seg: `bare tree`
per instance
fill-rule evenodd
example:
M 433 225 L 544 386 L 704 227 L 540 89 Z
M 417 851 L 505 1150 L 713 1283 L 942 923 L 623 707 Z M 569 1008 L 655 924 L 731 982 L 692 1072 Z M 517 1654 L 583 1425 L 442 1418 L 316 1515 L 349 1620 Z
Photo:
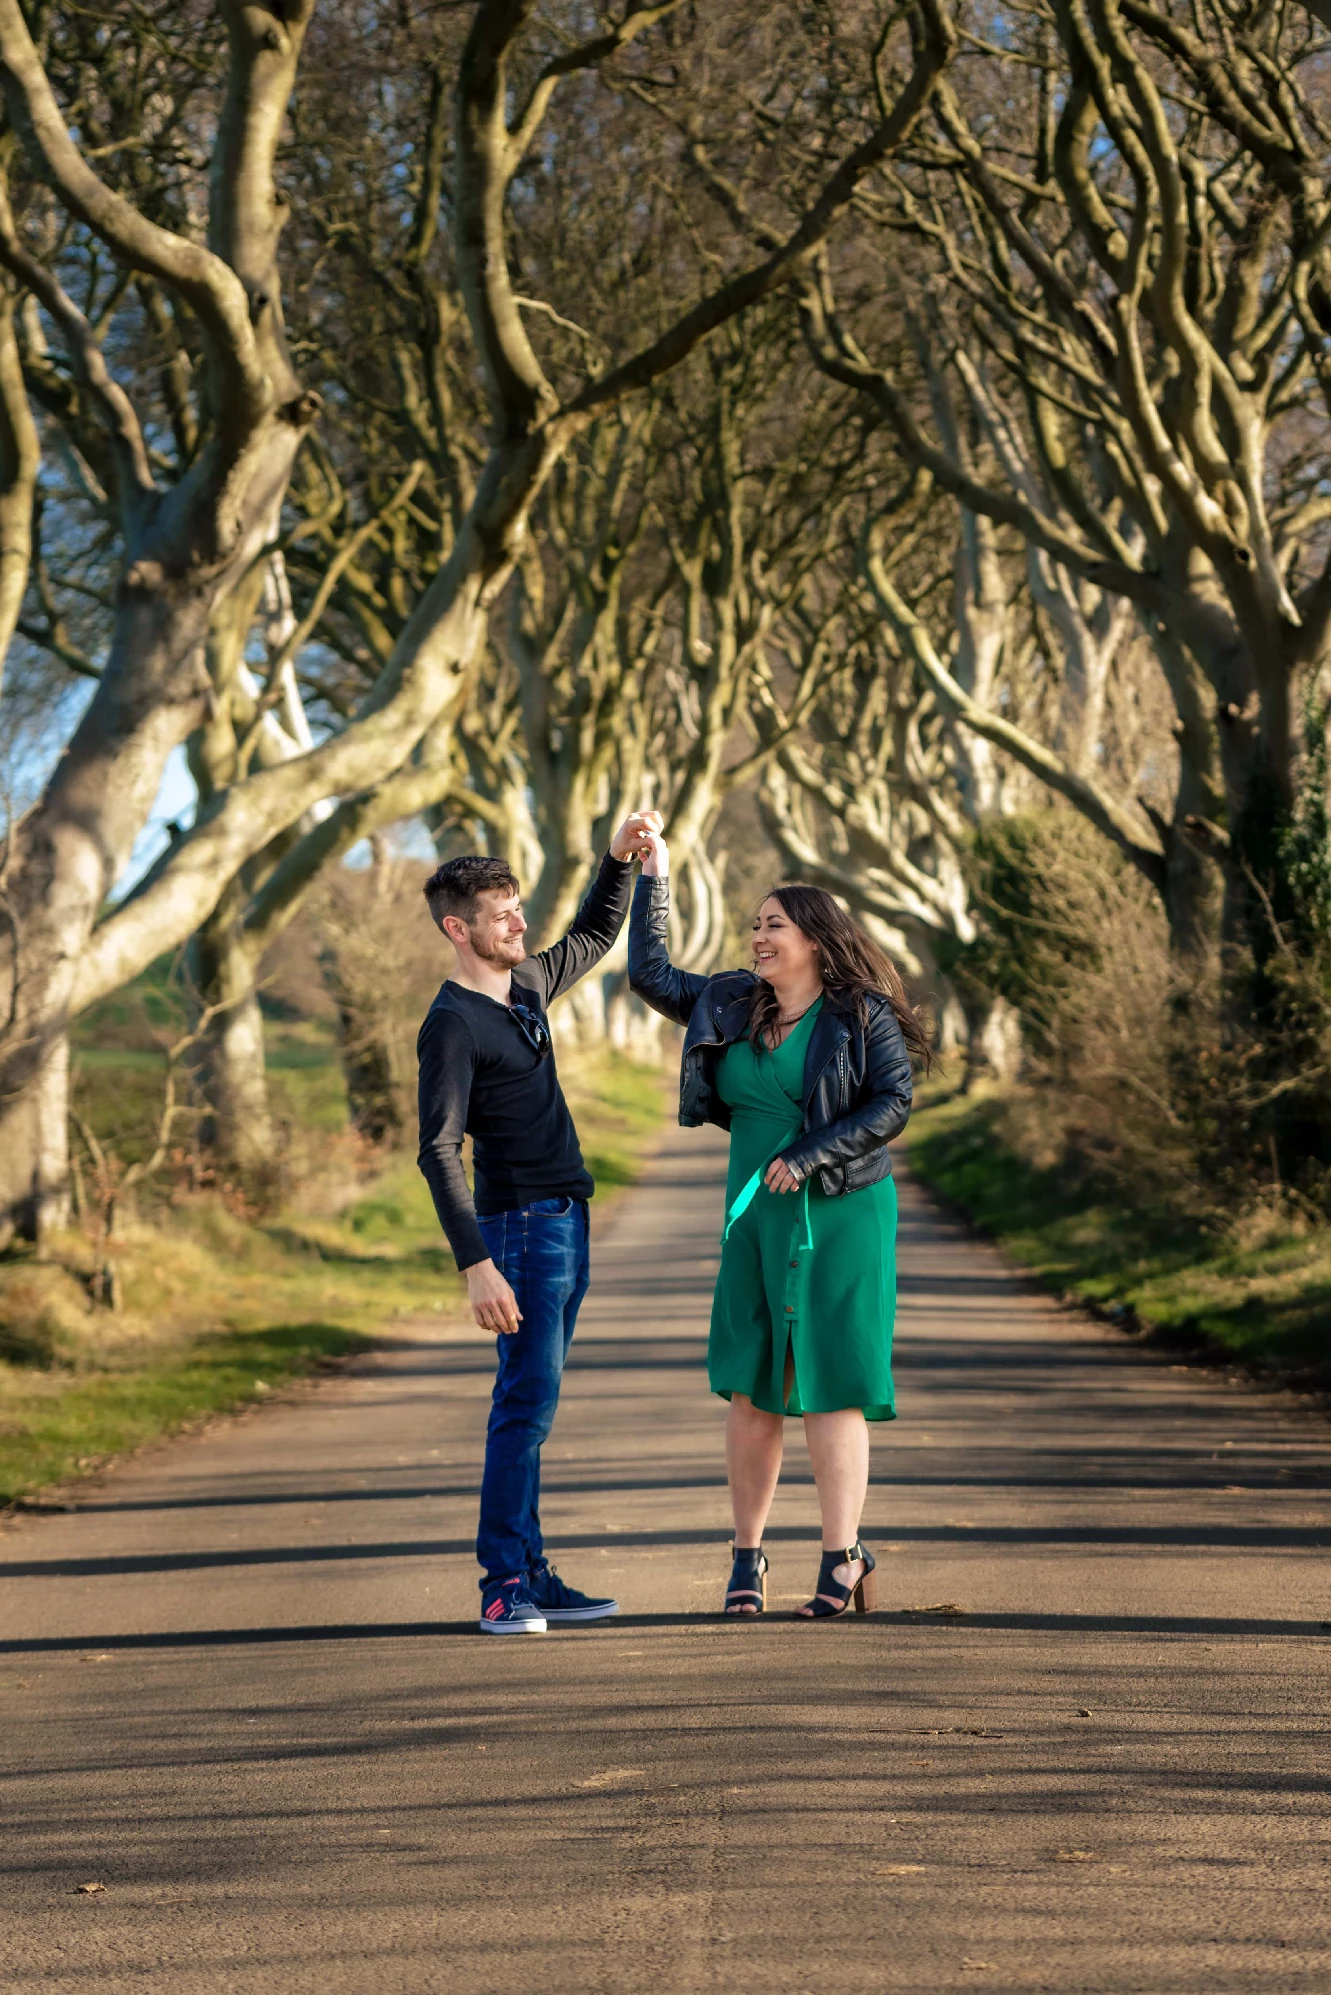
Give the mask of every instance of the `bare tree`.
M 230 61 L 218 120 L 208 240 L 165 228 L 99 175 L 74 137 L 17 0 L 0 7 L 0 74 L 9 114 L 33 171 L 47 182 L 62 214 L 88 232 L 121 269 L 167 289 L 193 315 L 204 351 L 211 424 L 187 471 L 166 489 L 139 412 L 110 371 L 98 332 L 61 281 L 58 258 L 42 259 L 0 209 L 0 266 L 39 303 L 62 337 L 72 378 L 100 419 L 123 556 L 110 652 L 91 702 L 35 807 L 10 831 L 5 883 L 8 930 L 3 1183 L 7 1223 L 33 1227 L 62 1204 L 66 1172 L 66 1025 L 92 928 L 155 798 L 165 758 L 206 698 L 205 644 L 212 607 L 233 587 L 270 535 L 294 454 L 318 404 L 301 387 L 287 353 L 279 304 L 277 245 L 284 214 L 273 176 L 274 152 L 309 13 L 308 3 L 256 20 L 256 9 L 226 8 Z
M 1190 14 L 1142 0 L 1061 0 L 966 22 L 958 74 L 938 91 L 930 129 L 865 204 L 891 244 L 891 269 L 906 255 L 922 286 L 945 285 L 949 390 L 980 422 L 999 475 L 981 475 L 961 461 L 908 371 L 875 348 L 854 303 L 836 304 L 844 281 L 830 260 L 806 295 L 806 328 L 817 363 L 870 399 L 910 457 L 974 513 L 1011 528 L 1074 583 L 1128 602 L 1151 635 L 1177 704 L 1178 809 L 1170 822 L 1122 816 L 1083 792 L 1091 816 L 1156 878 L 1186 947 L 1205 947 L 1213 863 L 1224 871 L 1230 936 L 1244 930 L 1251 872 L 1270 878 L 1295 779 L 1300 697 L 1325 674 L 1331 631 L 1331 574 L 1326 565 L 1323 431 L 1326 411 L 1325 133 L 1309 90 L 1318 47 L 1298 8 L 1239 17 L 1206 3 Z
M 65 1026 L 69 1017 L 198 929 L 244 865 L 325 798 L 358 799 L 391 775 L 451 707 L 483 645 L 488 610 L 521 552 L 532 502 L 569 446 L 609 411 L 675 366 L 721 325 L 796 276 L 852 202 L 858 185 L 910 136 L 953 50 L 942 0 L 923 0 L 911 18 L 915 50 L 900 94 L 825 168 L 777 247 L 726 273 L 639 349 L 556 390 L 532 345 L 509 268 L 506 205 L 560 83 L 598 71 L 679 10 L 678 0 L 629 12 L 583 41 L 535 28 L 535 0 L 494 0 L 474 12 L 457 71 L 451 220 L 458 274 L 492 417 L 487 455 L 449 557 L 428 586 L 355 718 L 303 756 L 238 775 L 175 844 L 150 887 L 97 922 L 155 795 L 167 752 L 199 723 L 210 698 L 205 649 L 212 613 L 270 548 L 296 449 L 318 408 L 293 368 L 283 331 L 277 249 L 286 210 L 274 178 L 274 156 L 312 6 L 305 0 L 269 7 L 223 6 L 229 62 L 213 152 L 208 239 L 155 222 L 97 172 L 71 129 L 17 0 L 0 0 L 0 81 L 32 167 L 50 183 L 56 201 L 119 265 L 178 299 L 197 323 L 209 421 L 187 473 L 164 491 L 135 404 L 110 374 L 100 342 L 51 267 L 18 238 L 0 242 L 0 261 L 44 303 L 102 414 L 116 468 L 124 556 L 111 651 L 90 706 L 36 807 L 12 830 L 8 866 L 10 1020 L 3 1063 L 4 1203 L 8 1225 L 34 1229 L 60 1209 L 65 1185 Z M 315 825 L 282 861 L 293 866 L 305 840 L 329 836 Z

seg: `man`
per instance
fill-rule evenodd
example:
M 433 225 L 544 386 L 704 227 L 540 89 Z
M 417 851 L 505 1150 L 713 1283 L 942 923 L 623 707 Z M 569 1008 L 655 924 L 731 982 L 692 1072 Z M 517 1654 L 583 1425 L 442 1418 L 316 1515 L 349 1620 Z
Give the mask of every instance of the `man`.
M 553 1422 L 565 1359 L 588 1282 L 589 1202 L 594 1190 L 558 1080 L 546 1014 L 549 1005 L 604 957 L 624 924 L 634 861 L 662 824 L 656 812 L 632 814 L 621 827 L 567 936 L 528 960 L 518 883 L 506 861 L 478 856 L 458 857 L 440 866 L 423 887 L 432 917 L 453 948 L 455 963 L 424 1021 L 418 1040 L 420 1163 L 459 1269 L 465 1272 L 475 1322 L 498 1336 L 498 1359 L 482 1482 L 477 1555 L 483 1570 L 480 1628 L 487 1633 L 542 1633 L 549 1623 L 592 1621 L 618 1612 L 614 1599 L 588 1597 L 562 1582 L 544 1556 L 538 1513 L 540 1450 Z M 468 1189 L 459 1154 L 465 1134 L 473 1138 L 474 1199 Z

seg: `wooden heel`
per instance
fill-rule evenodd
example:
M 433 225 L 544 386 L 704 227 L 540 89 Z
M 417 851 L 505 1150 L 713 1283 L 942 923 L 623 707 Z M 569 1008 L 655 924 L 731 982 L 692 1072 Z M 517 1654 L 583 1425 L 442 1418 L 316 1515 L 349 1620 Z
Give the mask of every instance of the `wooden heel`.
M 809 1602 L 802 1618 L 834 1618 L 845 1614 L 853 1603 L 856 1613 L 873 1612 L 877 1605 L 877 1588 L 873 1555 L 857 1542 L 853 1546 L 823 1551 L 814 1599 Z M 849 1565 L 862 1560 L 866 1569 L 851 1589 L 834 1577 L 837 1565 Z

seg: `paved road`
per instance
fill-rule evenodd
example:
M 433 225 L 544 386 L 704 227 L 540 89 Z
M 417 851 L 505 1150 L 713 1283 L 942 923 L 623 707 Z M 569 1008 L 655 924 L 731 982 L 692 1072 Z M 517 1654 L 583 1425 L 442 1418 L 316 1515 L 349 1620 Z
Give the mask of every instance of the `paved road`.
M 728 1538 L 719 1413 L 700 1368 L 723 1167 L 717 1140 L 671 1136 L 651 1177 L 609 1224 L 549 1458 L 547 1517 L 562 1569 L 577 1582 L 616 1589 L 628 1610 L 617 1624 L 516 1642 L 479 1637 L 470 1539 L 490 1353 L 462 1326 L 403 1343 L 363 1371 L 152 1455 L 82 1492 L 77 1514 L 24 1519 L 0 1537 L 0 1989 L 107 1995 L 694 1995 L 694 1991 L 1083 1990 L 1159 1995 L 1331 1990 L 1327 1429 L 1310 1409 L 1158 1361 L 1053 1308 L 906 1188 L 897 1426 L 879 1431 L 865 1534 L 880 1552 L 886 1612 L 816 1628 L 779 1615 L 754 1627 L 714 1618 Z M 805 1597 L 816 1564 L 814 1492 L 795 1435 L 769 1541 L 778 1610 Z

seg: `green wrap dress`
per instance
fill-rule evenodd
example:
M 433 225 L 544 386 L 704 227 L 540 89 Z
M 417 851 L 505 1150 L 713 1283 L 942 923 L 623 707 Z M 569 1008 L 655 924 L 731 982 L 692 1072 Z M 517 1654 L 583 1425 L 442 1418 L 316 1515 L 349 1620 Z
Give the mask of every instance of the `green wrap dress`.
M 751 1179 L 803 1131 L 803 1077 L 808 1044 L 820 999 L 775 1051 L 741 1040 L 727 1047 L 717 1062 L 716 1087 L 731 1111 L 731 1143 L 726 1195 L 727 1219 L 708 1341 L 711 1390 L 728 1399 L 738 1391 L 764 1412 L 795 1415 L 860 1407 L 870 1422 L 895 1418 L 891 1357 L 895 1304 L 896 1191 L 891 1177 L 838 1198 L 827 1196 L 815 1171 L 797 1193 L 776 1194 Z M 789 1398 L 782 1396 L 788 1348 L 795 1365 Z

